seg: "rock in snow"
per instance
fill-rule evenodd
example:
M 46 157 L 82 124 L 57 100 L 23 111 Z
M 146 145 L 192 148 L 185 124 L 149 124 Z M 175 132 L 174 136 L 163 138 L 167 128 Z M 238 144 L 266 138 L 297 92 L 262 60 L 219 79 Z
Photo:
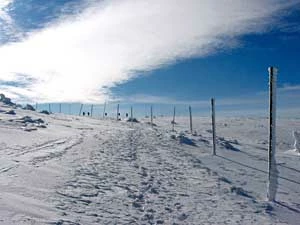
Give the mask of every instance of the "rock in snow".
M 28 110 L 35 111 L 35 109 L 32 105 L 28 104 L 27 103 L 25 107 L 23 107 L 24 110 Z

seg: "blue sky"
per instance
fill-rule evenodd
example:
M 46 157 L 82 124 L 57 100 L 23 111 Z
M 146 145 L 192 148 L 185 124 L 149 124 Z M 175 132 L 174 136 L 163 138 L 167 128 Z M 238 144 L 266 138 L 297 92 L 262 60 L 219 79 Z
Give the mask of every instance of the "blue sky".
M 299 114 L 300 80 L 299 64 L 300 52 L 300 1 L 263 0 L 245 1 L 233 0 L 229 1 L 201 1 L 191 0 L 174 2 L 170 0 L 160 1 L 144 1 L 124 0 L 100 1 L 73 0 L 51 1 L 42 4 L 40 0 L 4 0 L 0 5 L 0 60 L 4 66 L 0 67 L 0 87 L 5 94 L 20 102 L 81 102 L 89 104 L 108 102 L 113 105 L 119 102 L 127 109 L 132 104 L 138 105 L 140 111 L 146 111 L 147 105 L 155 104 L 162 114 L 175 104 L 184 111 L 186 105 L 192 104 L 198 112 L 206 111 L 210 98 L 215 97 L 222 111 L 239 112 L 265 112 L 267 108 L 268 66 L 273 65 L 279 68 L 278 84 L 279 88 L 279 106 L 281 110 Z

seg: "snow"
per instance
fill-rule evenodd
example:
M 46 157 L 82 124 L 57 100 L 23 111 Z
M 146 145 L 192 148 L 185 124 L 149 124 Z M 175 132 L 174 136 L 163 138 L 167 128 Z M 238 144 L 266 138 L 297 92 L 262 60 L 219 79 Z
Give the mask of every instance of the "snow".
M 300 217 L 300 156 L 287 151 L 293 148 L 294 140 L 291 132 L 300 127 L 300 119 L 278 119 L 276 162 L 278 171 L 278 190 L 275 203 L 266 201 L 268 173 L 268 119 L 255 117 L 216 118 L 216 156 L 212 155 L 212 144 L 211 117 L 193 117 L 193 135 L 189 130 L 189 117 L 177 117 L 174 132 L 170 117 L 158 117 L 153 121 L 157 126 L 148 125 L 149 119 L 138 117 L 139 123 L 130 123 L 125 120 L 119 121 L 111 119 L 72 116 L 59 114 L 48 115 L 4 105 L 0 105 L 0 190 L 0 224 L 178 224 L 298 224 Z M 13 109 L 17 115 L 3 113 Z

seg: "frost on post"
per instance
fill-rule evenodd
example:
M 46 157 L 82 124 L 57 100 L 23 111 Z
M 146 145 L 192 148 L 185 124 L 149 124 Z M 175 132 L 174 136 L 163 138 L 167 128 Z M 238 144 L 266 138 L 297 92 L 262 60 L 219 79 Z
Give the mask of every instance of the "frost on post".
M 273 67 L 269 67 L 269 95 L 270 93 L 269 100 L 270 105 L 269 130 L 269 147 L 268 164 L 269 162 L 268 169 L 268 188 L 267 197 L 269 201 L 275 201 L 278 183 L 277 178 L 278 180 L 278 171 L 276 167 L 276 160 L 275 156 L 276 150 L 276 91 L 277 73 L 277 69 Z
M 294 147 L 295 149 L 294 150 L 299 153 L 300 153 L 300 132 L 296 131 L 293 132 L 293 133 L 295 140 Z

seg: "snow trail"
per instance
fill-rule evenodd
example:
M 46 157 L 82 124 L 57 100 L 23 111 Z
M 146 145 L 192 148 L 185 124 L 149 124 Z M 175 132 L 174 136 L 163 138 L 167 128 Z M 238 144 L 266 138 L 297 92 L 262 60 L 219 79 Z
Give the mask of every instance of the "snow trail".
M 230 185 L 222 180 L 218 175 L 202 165 L 201 161 L 185 151 L 186 146 L 182 146 L 171 140 L 156 129 L 152 129 L 144 125 L 137 125 L 132 129 L 126 125 L 122 124 L 122 129 L 116 128 L 106 130 L 86 136 L 83 143 L 85 155 L 78 153 L 80 160 L 74 159 L 71 164 L 73 173 L 57 191 L 55 199 L 57 209 L 65 216 L 55 223 L 60 224 L 164 224 L 200 224 L 218 224 L 224 222 L 224 217 L 229 218 L 225 221 L 230 224 L 250 224 L 258 219 L 264 224 L 275 224 L 264 211 L 267 206 L 254 203 L 252 198 L 236 197 L 243 191 L 232 189 Z

